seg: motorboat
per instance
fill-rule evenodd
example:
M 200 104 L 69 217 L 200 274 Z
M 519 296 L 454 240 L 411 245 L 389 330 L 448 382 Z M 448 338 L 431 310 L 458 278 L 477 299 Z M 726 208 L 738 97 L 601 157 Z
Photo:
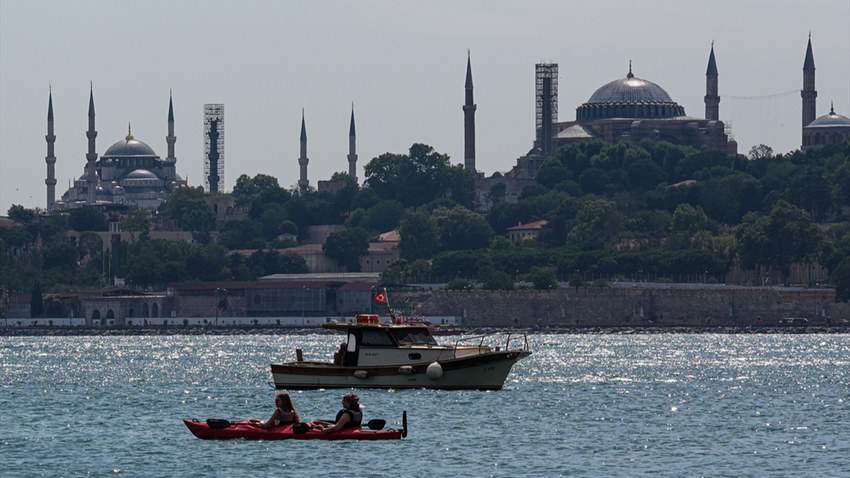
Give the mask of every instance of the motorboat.
M 511 368 L 519 360 L 530 355 L 526 333 L 500 333 L 461 337 L 452 345 L 440 345 L 434 338 L 428 326 L 421 323 L 405 323 L 394 318 L 382 323 L 377 314 L 358 314 L 355 321 L 323 323 L 325 329 L 342 332 L 346 340 L 335 354 L 333 362 L 305 361 L 301 350 L 296 348 L 296 362 L 271 363 L 272 384 L 275 389 L 299 390 L 343 388 L 413 389 L 417 388 L 498 390 L 502 388 Z

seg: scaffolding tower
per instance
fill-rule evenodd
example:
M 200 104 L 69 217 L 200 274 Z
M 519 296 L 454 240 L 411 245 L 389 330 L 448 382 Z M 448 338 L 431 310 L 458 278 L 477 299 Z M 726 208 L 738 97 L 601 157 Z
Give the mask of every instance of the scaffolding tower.
M 204 190 L 210 193 L 224 193 L 225 150 L 224 145 L 225 134 L 224 125 L 224 104 L 204 104 Z
M 541 63 L 536 65 L 536 125 L 537 145 L 545 157 L 554 154 L 553 125 L 557 123 L 558 109 L 558 63 Z

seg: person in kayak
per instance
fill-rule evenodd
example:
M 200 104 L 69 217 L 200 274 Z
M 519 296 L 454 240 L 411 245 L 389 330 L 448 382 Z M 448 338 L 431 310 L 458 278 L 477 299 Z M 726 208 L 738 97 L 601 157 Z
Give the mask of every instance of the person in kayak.
M 360 428 L 362 420 L 362 414 L 359 403 L 359 397 L 352 393 L 344 396 L 342 401 L 343 409 L 339 411 L 336 417 L 336 423 L 320 421 L 313 422 L 314 425 L 324 433 L 332 433 L 345 428 Z
M 288 393 L 283 392 L 276 395 L 275 400 L 275 410 L 269 420 L 264 422 L 256 420 L 258 426 L 265 428 L 270 428 L 276 426 L 287 425 L 296 423 L 300 423 L 300 418 Z M 254 422 L 255 420 L 249 420 Z

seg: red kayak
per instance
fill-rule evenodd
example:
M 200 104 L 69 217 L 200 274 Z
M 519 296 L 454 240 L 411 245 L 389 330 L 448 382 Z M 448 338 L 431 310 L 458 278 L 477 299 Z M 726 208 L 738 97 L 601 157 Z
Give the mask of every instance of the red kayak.
M 331 433 L 325 433 L 315 428 L 309 428 L 308 424 L 285 425 L 269 428 L 263 428 L 251 422 L 229 422 L 211 419 L 206 422 L 200 422 L 196 420 L 183 420 L 185 424 L 196 437 L 203 439 L 226 439 L 241 438 L 253 440 L 280 440 L 284 439 L 307 440 L 379 440 L 400 439 L 407 436 L 407 415 L 405 410 L 403 414 L 403 428 L 399 430 L 376 430 L 365 428 L 350 428 Z

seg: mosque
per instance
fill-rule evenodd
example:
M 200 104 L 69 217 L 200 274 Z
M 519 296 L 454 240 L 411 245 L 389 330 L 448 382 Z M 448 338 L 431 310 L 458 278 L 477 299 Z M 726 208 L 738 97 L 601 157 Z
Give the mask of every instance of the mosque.
M 55 141 L 52 98 L 51 91 L 48 105 L 47 163 L 47 205 L 50 210 L 60 208 L 72 209 L 85 206 L 122 205 L 135 205 L 153 212 L 177 188 L 188 183 L 176 173 L 176 166 L 173 103 L 169 97 L 167 149 L 169 155 L 162 160 L 149 145 L 134 138 L 129 128 L 126 137 L 110 146 L 99 158 L 96 150 L 95 109 L 92 89 L 90 96 L 88 118 L 88 150 L 84 172 L 59 199 L 55 200 L 55 180 L 54 169 L 56 158 L 54 152 Z
M 687 116 L 683 108 L 658 84 L 634 76 L 631 64 L 627 76 L 599 87 L 590 97 L 588 101 L 577 107 L 575 121 L 557 122 L 557 64 L 536 64 L 536 138 L 530 151 L 518 159 L 515 167 L 506 172 L 496 172 L 487 177 L 475 168 L 475 141 L 473 89 L 470 61 L 467 66 L 465 116 L 465 167 L 473 172 L 478 180 L 478 202 L 482 211 L 487 211 L 492 203 L 491 187 L 504 182 L 504 200 L 515 203 L 525 186 L 536 183 L 537 171 L 547 157 L 552 156 L 558 148 L 576 142 L 601 140 L 611 143 L 627 140 L 637 143 L 644 139 L 663 141 L 736 155 L 738 146 L 719 117 L 718 68 L 712 43 L 706 71 L 705 118 Z M 810 37 L 803 68 L 804 76 L 802 94 L 802 150 L 839 143 L 850 134 L 850 119 L 831 110 L 829 114 L 816 118 L 815 68 Z

